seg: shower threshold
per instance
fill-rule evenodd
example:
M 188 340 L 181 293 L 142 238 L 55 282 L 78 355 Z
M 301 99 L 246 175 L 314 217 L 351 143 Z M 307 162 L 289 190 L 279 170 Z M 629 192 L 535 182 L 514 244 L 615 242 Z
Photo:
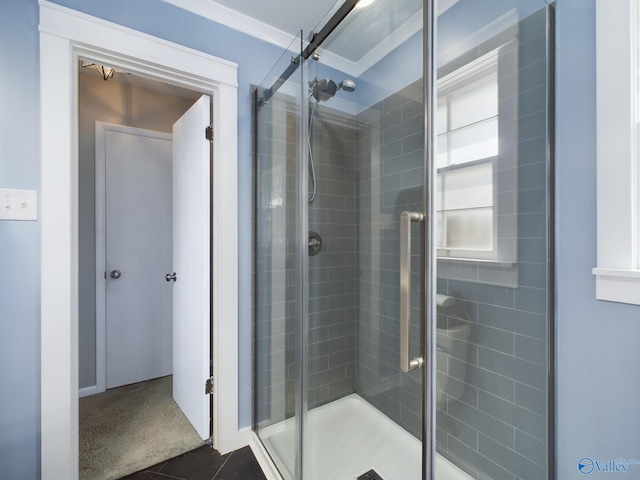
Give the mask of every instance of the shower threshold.
M 308 414 L 307 436 L 305 450 L 305 480 L 355 480 L 371 470 L 384 480 L 417 480 L 421 478 L 421 442 L 355 393 L 312 410 Z M 294 478 L 295 456 L 295 419 L 291 418 L 260 430 L 260 436 L 285 479 L 290 480 Z M 472 478 L 441 455 L 436 454 L 435 467 L 437 480 L 472 480 Z

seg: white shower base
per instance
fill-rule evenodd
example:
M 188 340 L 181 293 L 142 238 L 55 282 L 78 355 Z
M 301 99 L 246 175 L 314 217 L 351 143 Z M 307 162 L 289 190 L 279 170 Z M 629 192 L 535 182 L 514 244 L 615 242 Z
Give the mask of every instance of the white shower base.
M 417 439 L 356 394 L 346 397 L 314 409 L 308 415 L 304 480 L 353 480 L 373 468 L 384 480 L 419 480 L 421 476 L 421 444 Z M 260 435 L 268 450 L 276 454 L 274 460 L 286 480 L 294 479 L 295 459 L 295 419 L 291 418 L 261 430 Z M 468 475 L 442 456 L 436 454 L 435 467 L 437 480 L 473 480 Z

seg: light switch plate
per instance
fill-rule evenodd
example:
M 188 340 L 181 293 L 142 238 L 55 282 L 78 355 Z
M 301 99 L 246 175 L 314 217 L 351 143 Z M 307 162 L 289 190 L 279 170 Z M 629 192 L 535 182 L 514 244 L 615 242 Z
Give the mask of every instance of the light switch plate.
M 15 220 L 32 221 L 37 220 L 37 195 L 36 191 L 30 190 L 0 189 L 0 220 Z

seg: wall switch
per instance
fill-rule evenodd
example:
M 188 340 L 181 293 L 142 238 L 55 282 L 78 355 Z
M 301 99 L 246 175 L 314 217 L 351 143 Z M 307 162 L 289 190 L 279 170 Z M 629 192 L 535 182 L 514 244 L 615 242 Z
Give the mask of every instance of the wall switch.
M 23 220 L 32 221 L 37 220 L 37 195 L 36 191 L 30 190 L 0 189 L 0 220 Z

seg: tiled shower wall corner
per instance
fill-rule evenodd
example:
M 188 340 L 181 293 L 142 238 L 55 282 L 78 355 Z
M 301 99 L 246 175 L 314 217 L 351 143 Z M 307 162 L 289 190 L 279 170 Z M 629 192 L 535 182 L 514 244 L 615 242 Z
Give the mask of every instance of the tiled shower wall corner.
M 259 400 L 257 415 L 263 426 L 291 417 L 295 411 L 297 364 L 296 348 L 301 316 L 296 303 L 299 283 L 295 246 L 296 206 L 299 192 L 296 173 L 299 140 L 297 127 L 299 120 L 295 104 L 282 95 L 275 95 L 260 113 L 256 132 L 259 152 L 256 174 L 261 186 L 256 197 L 259 233 L 256 253 L 257 273 L 255 341 L 259 351 L 255 372 Z M 357 133 L 353 125 L 353 118 L 319 104 L 315 108 L 310 130 L 317 191 L 316 197 L 309 205 L 309 228 L 323 239 L 320 254 L 309 257 L 309 404 L 312 408 L 355 392 L 355 177 L 354 162 Z
M 353 116 L 331 109 L 326 104 L 313 102 L 311 106 L 310 136 L 317 189 L 315 198 L 309 205 L 309 229 L 319 234 L 322 240 L 322 249 L 317 255 L 309 257 L 309 403 L 312 408 L 355 392 L 355 339 L 356 331 L 355 298 L 356 291 L 355 196 L 355 157 L 357 137 Z M 308 190 L 312 193 L 312 186 L 310 181 Z
M 358 123 L 363 126 L 359 145 L 357 178 L 358 224 L 358 265 L 359 269 L 357 306 L 358 330 L 358 355 L 356 387 L 360 395 L 396 422 L 418 437 L 421 430 L 421 413 L 422 383 L 420 370 L 405 374 L 399 370 L 400 300 L 399 275 L 400 253 L 400 215 L 404 210 L 421 212 L 423 200 L 423 111 L 422 82 L 418 81 L 358 115 Z M 421 229 L 417 226 L 412 229 L 412 323 L 411 327 L 412 351 L 415 356 L 419 356 L 421 280 Z

